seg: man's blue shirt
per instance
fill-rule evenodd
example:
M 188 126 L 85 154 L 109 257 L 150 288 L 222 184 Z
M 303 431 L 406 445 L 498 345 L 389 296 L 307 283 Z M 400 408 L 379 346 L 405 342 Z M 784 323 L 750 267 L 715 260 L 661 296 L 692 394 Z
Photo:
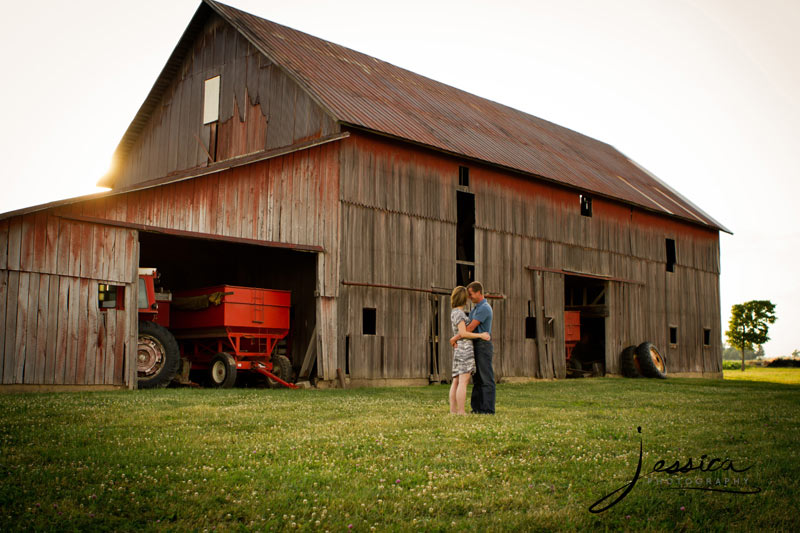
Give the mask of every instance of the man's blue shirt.
M 478 320 L 480 323 L 473 332 L 480 333 L 487 332 L 491 335 L 491 330 L 493 314 L 492 309 L 485 298 L 475 306 L 470 313 L 469 318 L 471 319 Z

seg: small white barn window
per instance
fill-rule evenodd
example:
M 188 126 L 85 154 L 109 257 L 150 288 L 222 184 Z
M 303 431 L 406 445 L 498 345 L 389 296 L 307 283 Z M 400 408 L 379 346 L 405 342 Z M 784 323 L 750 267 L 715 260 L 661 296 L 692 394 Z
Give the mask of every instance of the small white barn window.
M 215 77 L 205 80 L 204 93 L 203 124 L 209 124 L 218 121 L 219 117 L 220 89 L 220 76 L 215 76 Z

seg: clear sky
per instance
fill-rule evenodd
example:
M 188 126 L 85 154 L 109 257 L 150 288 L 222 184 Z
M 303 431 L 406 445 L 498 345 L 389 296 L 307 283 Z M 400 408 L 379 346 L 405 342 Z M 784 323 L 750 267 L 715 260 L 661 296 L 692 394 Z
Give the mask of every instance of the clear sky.
M 800 285 L 798 281 L 800 172 L 800 2 L 793 0 L 562 0 L 428 1 L 385 2 L 342 0 L 334 2 L 251 0 L 227 0 L 233 6 L 379 58 L 462 89 L 527 112 L 607 142 L 658 176 L 735 233 L 721 236 L 721 298 L 724 331 L 732 304 L 752 299 L 768 299 L 777 304 L 777 320 L 765 349 L 768 356 L 785 355 L 800 347 Z M 14 2 L 4 6 L 4 30 L 0 35 L 4 66 L 0 93 L 6 125 L 0 132 L 1 181 L 0 212 L 95 191 L 94 184 L 107 169 L 113 152 L 199 4 L 199 0 L 138 0 L 134 2 L 75 0 L 71 2 Z

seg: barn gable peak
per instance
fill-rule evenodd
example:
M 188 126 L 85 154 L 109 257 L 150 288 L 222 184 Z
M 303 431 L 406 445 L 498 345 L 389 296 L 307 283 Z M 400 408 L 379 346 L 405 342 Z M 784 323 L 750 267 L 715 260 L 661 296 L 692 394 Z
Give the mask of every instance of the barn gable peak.
M 118 188 L 158 179 L 193 168 L 203 167 L 215 162 L 287 146 L 334 133 L 339 129 L 330 111 L 325 108 L 293 73 L 274 61 L 239 23 L 214 2 L 202 1 L 142 105 L 115 150 L 112 170 L 99 181 L 98 186 Z

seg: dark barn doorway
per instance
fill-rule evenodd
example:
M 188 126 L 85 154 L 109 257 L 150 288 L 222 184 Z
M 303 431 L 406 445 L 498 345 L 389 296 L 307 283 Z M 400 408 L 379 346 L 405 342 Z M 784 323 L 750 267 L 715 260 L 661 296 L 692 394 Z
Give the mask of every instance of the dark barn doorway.
M 291 291 L 290 327 L 288 336 L 279 343 L 277 350 L 287 355 L 291 361 L 295 373 L 300 370 L 304 354 L 316 324 L 316 304 L 315 297 L 317 258 L 316 253 L 248 244 L 145 232 L 139 231 L 140 249 L 139 267 L 156 267 L 160 273 L 160 285 L 171 292 L 226 284 L 238 286 Z M 315 375 L 316 369 L 312 369 L 311 376 Z
M 564 302 L 566 314 L 572 313 L 579 313 L 579 322 L 580 326 L 579 337 L 574 341 L 570 356 L 567 362 L 568 377 L 601 376 L 605 374 L 606 318 L 610 315 L 606 297 L 608 281 L 582 276 L 566 275 L 564 284 L 565 292 L 565 298 Z

